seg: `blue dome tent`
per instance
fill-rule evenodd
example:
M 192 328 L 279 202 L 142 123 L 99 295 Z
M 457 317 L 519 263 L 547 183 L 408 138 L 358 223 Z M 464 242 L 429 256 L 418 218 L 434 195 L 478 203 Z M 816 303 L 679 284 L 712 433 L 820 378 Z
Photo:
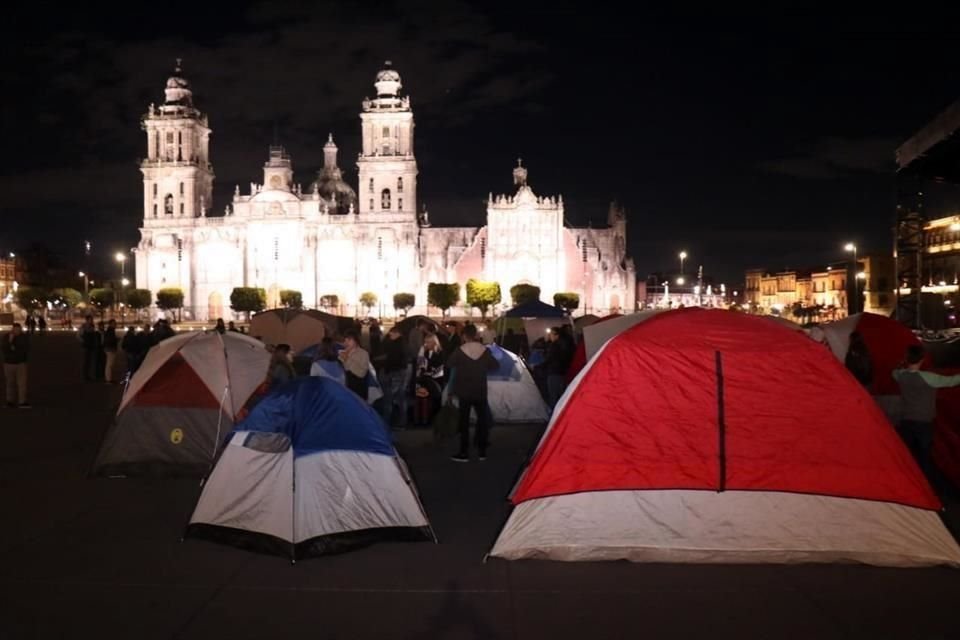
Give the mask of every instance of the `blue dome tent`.
M 344 386 L 323 377 L 306 377 L 285 384 L 258 403 L 247 418 L 236 427 L 203 490 L 187 528 L 186 537 L 209 539 L 251 550 L 289 556 L 292 560 L 345 551 L 382 540 L 423 541 L 435 538 L 406 467 L 394 449 L 389 434 L 378 415 Z

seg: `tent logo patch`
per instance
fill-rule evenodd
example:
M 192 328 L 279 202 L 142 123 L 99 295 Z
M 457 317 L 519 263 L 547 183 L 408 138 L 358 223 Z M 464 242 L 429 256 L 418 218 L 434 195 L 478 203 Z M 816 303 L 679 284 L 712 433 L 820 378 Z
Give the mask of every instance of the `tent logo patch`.
M 174 428 L 170 433 L 170 441 L 174 444 L 180 444 L 183 439 L 183 433 L 182 429 L 178 428 Z

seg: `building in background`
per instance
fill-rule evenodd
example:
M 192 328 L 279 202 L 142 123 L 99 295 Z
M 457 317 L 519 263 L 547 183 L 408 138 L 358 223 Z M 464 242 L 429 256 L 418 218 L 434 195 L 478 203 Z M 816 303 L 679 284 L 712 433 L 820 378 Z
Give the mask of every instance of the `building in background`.
M 763 269 L 749 269 L 745 274 L 744 304 L 751 312 L 764 314 L 797 315 L 794 310 L 799 310 L 799 317 L 804 320 L 835 320 L 859 311 L 890 315 L 896 306 L 893 285 L 895 265 L 893 256 L 886 254 L 868 254 L 857 258 L 858 269 L 854 271 L 850 262 L 837 262 L 820 269 L 790 269 L 774 272 Z
M 626 217 L 621 207 L 611 205 L 604 228 L 575 228 L 566 225 L 563 197 L 536 195 L 528 181 L 528 171 L 519 160 L 513 171 L 514 193 L 488 196 L 484 227 L 433 227 L 427 211 L 417 209 L 418 168 L 414 152 L 414 120 L 409 96 L 403 95 L 400 74 L 388 63 L 375 77 L 376 98 L 362 100 L 361 121 L 362 150 L 357 161 L 359 183 L 347 184 L 337 163 L 337 147 L 331 135 L 324 147 L 324 166 L 305 191 L 294 179 L 293 162 L 282 146 L 270 147 L 261 182 L 251 182 L 246 194 L 238 187 L 221 215 L 211 215 L 214 173 L 209 151 L 210 129 L 207 116 L 194 107 L 192 91 L 178 64 L 175 74 L 167 80 L 163 105 L 150 105 L 141 122 L 147 137 L 147 157 L 142 161 L 144 218 L 136 254 L 136 286 L 154 291 L 167 287 L 182 288 L 190 317 L 203 320 L 225 316 L 229 311 L 229 297 L 234 286 L 259 287 L 267 290 L 269 306 L 278 306 L 281 289 L 298 290 L 307 307 L 318 307 L 325 296 L 338 296 L 340 313 L 358 314 L 360 294 L 371 292 L 390 308 L 394 293 L 414 293 L 417 303 L 413 312 L 426 312 L 428 282 L 465 284 L 469 278 L 499 282 L 504 299 L 514 284 L 539 285 L 543 301 L 562 291 L 579 293 L 583 312 L 632 311 L 635 307 L 636 276 L 632 260 L 626 254 Z

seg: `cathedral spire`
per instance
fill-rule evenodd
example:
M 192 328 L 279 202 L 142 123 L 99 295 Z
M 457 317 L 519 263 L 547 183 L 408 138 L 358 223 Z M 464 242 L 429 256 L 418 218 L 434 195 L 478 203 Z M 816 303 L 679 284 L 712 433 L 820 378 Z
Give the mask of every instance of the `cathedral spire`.
M 522 158 L 517 158 L 517 167 L 515 167 L 513 171 L 514 185 L 520 187 L 527 186 L 527 177 L 528 173 L 527 169 L 522 166 Z

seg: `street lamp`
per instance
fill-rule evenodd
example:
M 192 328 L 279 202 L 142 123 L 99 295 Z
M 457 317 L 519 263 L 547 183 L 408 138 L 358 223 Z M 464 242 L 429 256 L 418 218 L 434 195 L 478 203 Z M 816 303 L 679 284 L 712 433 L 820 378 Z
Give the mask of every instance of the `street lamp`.
M 125 267 L 126 255 L 118 251 L 115 255 L 115 260 L 120 263 L 121 267 L 121 276 L 123 277 L 125 274 Z
M 84 279 L 84 293 L 86 297 L 89 292 L 89 286 L 90 282 L 87 276 L 87 274 L 83 271 L 78 272 L 78 276 Z
M 844 247 L 845 252 L 852 252 L 853 256 L 853 269 L 852 273 L 857 274 L 858 266 L 859 268 L 857 257 L 857 245 L 849 241 Z M 855 291 L 855 299 L 851 308 L 855 314 L 859 311 L 859 295 L 858 290 L 859 286 L 856 282 L 856 275 L 854 276 Z
M 676 279 L 676 284 L 679 286 L 683 286 L 685 282 L 685 279 L 681 276 Z
M 682 278 L 684 271 L 684 261 L 688 255 L 686 251 L 681 251 L 678 256 L 680 261 L 680 274 Z

